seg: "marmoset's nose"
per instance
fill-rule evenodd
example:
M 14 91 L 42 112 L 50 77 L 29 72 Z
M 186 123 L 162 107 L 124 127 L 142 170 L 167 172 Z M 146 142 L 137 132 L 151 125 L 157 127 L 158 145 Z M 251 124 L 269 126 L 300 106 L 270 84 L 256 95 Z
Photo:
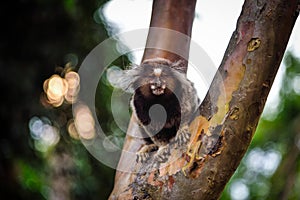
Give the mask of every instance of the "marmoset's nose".
M 161 87 L 162 86 L 162 82 L 161 82 L 160 78 L 156 77 L 154 81 L 155 86 L 157 87 Z

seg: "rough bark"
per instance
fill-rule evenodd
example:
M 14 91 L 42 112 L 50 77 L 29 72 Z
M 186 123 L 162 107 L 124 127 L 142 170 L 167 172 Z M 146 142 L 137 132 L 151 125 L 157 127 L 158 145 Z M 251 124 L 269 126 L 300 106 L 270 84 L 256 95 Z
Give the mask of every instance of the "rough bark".
M 190 127 L 192 135 L 187 147 L 179 150 L 171 151 L 170 160 L 174 157 L 174 161 L 159 169 L 152 169 L 148 166 L 130 162 L 132 158 L 122 155 L 119 164 L 119 168 L 127 168 L 127 172 L 117 171 L 115 181 L 115 186 L 109 199 L 218 199 L 230 178 L 238 166 L 250 143 L 283 55 L 293 27 L 298 14 L 297 9 L 297 0 L 245 0 L 242 11 L 238 20 L 236 29 L 232 36 L 222 62 L 214 78 L 207 94 L 200 107 L 200 114 L 193 122 Z M 188 35 L 191 33 L 192 16 L 194 15 L 194 1 L 165 1 L 159 0 L 154 2 L 151 26 L 160 27 L 165 27 L 176 30 Z M 146 49 L 143 59 L 158 57 L 163 57 L 172 61 L 176 60 L 176 56 L 157 49 Z M 123 150 L 133 152 L 137 151 L 141 145 L 142 141 L 127 134 Z M 173 38 L 161 38 L 154 36 L 149 31 L 147 46 L 154 40 L 162 45 L 167 45 Z M 127 133 L 133 133 L 139 130 L 133 117 Z M 181 17 L 188 22 L 184 24 L 180 22 Z
M 161 58 L 165 58 L 173 62 L 181 59 L 185 59 L 185 65 L 187 68 L 187 60 L 184 58 L 188 58 L 190 41 L 195 10 L 196 0 L 191 0 L 187 1 L 181 0 L 176 1 L 168 0 L 154 0 L 153 3 L 151 20 L 150 27 L 155 27 L 165 29 L 169 29 L 164 31 L 162 30 L 158 31 L 150 29 L 147 38 L 146 49 L 143 56 L 143 60 L 145 60 L 159 57 Z M 188 37 L 183 38 L 175 33 L 170 32 L 168 30 L 171 30 L 181 33 Z

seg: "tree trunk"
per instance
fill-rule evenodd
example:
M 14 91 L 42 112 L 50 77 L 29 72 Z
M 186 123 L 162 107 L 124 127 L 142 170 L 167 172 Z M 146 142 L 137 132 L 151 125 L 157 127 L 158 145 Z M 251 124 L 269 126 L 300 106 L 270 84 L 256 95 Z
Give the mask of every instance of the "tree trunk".
M 213 80 L 206 97 L 202 102 L 199 109 L 200 113 L 189 127 L 192 135 L 187 147 L 171 151 L 170 160 L 175 160 L 159 169 L 133 162 L 133 158 L 128 157 L 128 154 L 122 154 L 118 169 L 115 179 L 115 186 L 109 199 L 218 199 L 230 178 L 238 166 L 250 143 L 277 71 L 282 59 L 290 35 L 298 14 L 297 10 L 298 0 L 245 0 L 241 15 L 238 20 L 236 29 L 232 36 L 222 62 Z M 173 29 L 190 36 L 194 14 L 195 1 L 154 0 L 153 6 L 151 26 Z M 145 50 L 143 59 L 162 57 L 175 62 L 178 58 L 176 54 L 153 48 L 153 42 L 167 48 L 177 48 L 172 37 L 162 37 L 149 31 L 147 47 L 152 47 Z M 133 137 L 133 133 L 138 132 L 136 121 L 132 117 L 123 150 L 127 152 L 136 152 L 143 143 L 140 139 Z M 180 57 L 188 56 L 189 39 L 185 44 L 180 44 L 185 52 Z

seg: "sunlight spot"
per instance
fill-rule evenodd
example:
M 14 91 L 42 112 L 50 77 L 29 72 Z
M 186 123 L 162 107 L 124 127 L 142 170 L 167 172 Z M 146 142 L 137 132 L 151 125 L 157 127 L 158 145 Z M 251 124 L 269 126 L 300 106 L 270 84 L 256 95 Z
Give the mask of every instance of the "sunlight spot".
M 70 136 L 74 139 L 79 139 L 79 135 L 78 133 L 73 119 L 69 121 L 67 125 L 67 129 Z
M 43 125 L 44 125 L 41 119 L 35 116 L 36 117 L 32 117 L 29 122 L 29 127 L 31 135 L 33 139 L 40 139 L 43 129 Z
M 295 92 L 296 93 L 299 95 L 300 95 L 300 76 L 295 76 L 297 77 L 294 77 L 293 81 L 292 85 L 293 83 L 293 89 Z
M 64 102 L 66 99 L 66 102 L 71 104 L 75 102 L 76 102 L 77 98 L 80 88 L 80 79 L 79 74 L 73 71 L 69 71 L 65 70 L 67 71 L 64 78 L 63 78 L 56 74 L 52 75 L 49 79 L 45 80 L 43 84 L 43 88 L 44 92 L 47 95 L 41 96 L 40 102 L 46 107 L 49 106 L 57 107 L 61 106 Z
M 31 137 L 35 140 L 34 143 L 36 150 L 43 152 L 46 152 L 50 147 L 54 146 L 59 142 L 60 138 L 59 131 L 56 127 L 51 125 L 51 123 L 49 119 L 45 117 L 40 118 L 35 116 L 30 119 L 29 123 L 29 127 L 31 135 Z
M 245 183 L 241 180 L 236 180 L 238 181 L 233 182 L 230 187 L 230 193 L 231 199 L 236 200 L 243 200 L 248 198 L 249 196 L 249 189 Z
M 54 99 L 59 98 L 66 94 L 67 90 L 67 82 L 62 78 L 57 75 L 53 75 L 50 79 L 48 83 L 48 87 L 47 94 L 51 99 Z
M 65 95 L 65 98 L 68 103 L 74 103 L 76 101 L 77 97 L 80 87 L 80 79 L 79 74 L 73 71 L 69 71 L 71 72 L 67 72 L 65 76 L 65 80 L 67 81 L 68 85 L 68 89 Z
M 71 72 L 67 72 L 65 76 L 65 80 L 66 79 L 68 83 L 68 87 L 70 90 L 70 88 L 74 89 L 72 88 L 77 88 L 79 85 L 80 79 L 79 75 L 75 72 L 73 71 L 69 71 Z
M 59 132 L 57 128 L 48 124 L 45 124 L 43 127 L 43 132 L 41 136 L 41 140 L 44 145 L 47 146 L 52 146 L 58 143 L 59 139 L 59 135 L 58 132 Z
M 247 156 L 246 159 L 246 164 L 249 169 L 250 170 L 255 173 L 260 173 L 264 175 L 265 176 L 270 176 L 274 173 L 277 168 L 279 164 L 281 159 L 281 153 L 273 149 L 267 151 L 263 151 L 263 150 L 259 148 L 256 148 L 252 150 L 251 151 Z
M 272 150 L 270 150 L 264 153 L 266 154 L 264 155 L 265 159 L 263 167 L 263 173 L 265 176 L 269 176 L 273 175 L 273 174 L 277 168 L 281 160 L 281 155 L 278 151 Z
M 80 136 L 81 137 L 84 139 L 93 139 L 95 135 L 95 126 L 94 128 L 95 123 L 94 119 L 92 115 L 88 106 L 81 104 L 75 108 L 75 125 Z
M 48 101 L 48 103 L 55 107 L 56 107 L 60 106 L 63 102 L 64 100 L 64 96 L 67 92 L 68 86 L 68 84 L 66 80 L 57 75 L 52 75 L 49 79 L 45 80 L 44 85 L 43 83 L 44 92 L 46 93 Z

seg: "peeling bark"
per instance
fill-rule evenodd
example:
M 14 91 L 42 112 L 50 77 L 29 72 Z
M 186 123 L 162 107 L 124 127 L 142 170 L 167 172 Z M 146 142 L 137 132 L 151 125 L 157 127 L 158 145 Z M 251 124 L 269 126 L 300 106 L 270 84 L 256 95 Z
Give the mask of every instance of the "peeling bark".
M 192 136 L 187 146 L 176 150 L 172 150 L 169 160 L 174 160 L 158 169 L 150 168 L 154 166 L 128 162 L 129 158 L 122 154 L 119 164 L 122 168 L 127 165 L 128 172 L 116 171 L 115 186 L 109 199 L 218 199 L 230 178 L 238 166 L 250 143 L 277 71 L 281 61 L 294 24 L 298 15 L 297 8 L 297 0 L 260 0 L 256 1 L 246 0 L 243 6 L 242 12 L 238 20 L 236 29 L 232 36 L 222 62 L 204 100 L 199 108 L 200 113 L 190 126 Z M 173 29 L 190 36 L 194 11 L 195 1 L 166 1 L 158 0 L 154 2 L 151 26 Z M 179 58 L 174 54 L 158 49 L 146 49 L 143 59 L 162 57 L 173 61 Z M 123 150 L 132 152 L 136 152 L 144 141 L 127 135 Z M 167 46 L 173 38 L 161 38 L 149 32 L 147 46 L 154 41 Z M 138 131 L 137 125 L 133 117 L 127 133 L 133 133 Z M 183 47 L 188 55 L 188 51 L 189 40 Z

